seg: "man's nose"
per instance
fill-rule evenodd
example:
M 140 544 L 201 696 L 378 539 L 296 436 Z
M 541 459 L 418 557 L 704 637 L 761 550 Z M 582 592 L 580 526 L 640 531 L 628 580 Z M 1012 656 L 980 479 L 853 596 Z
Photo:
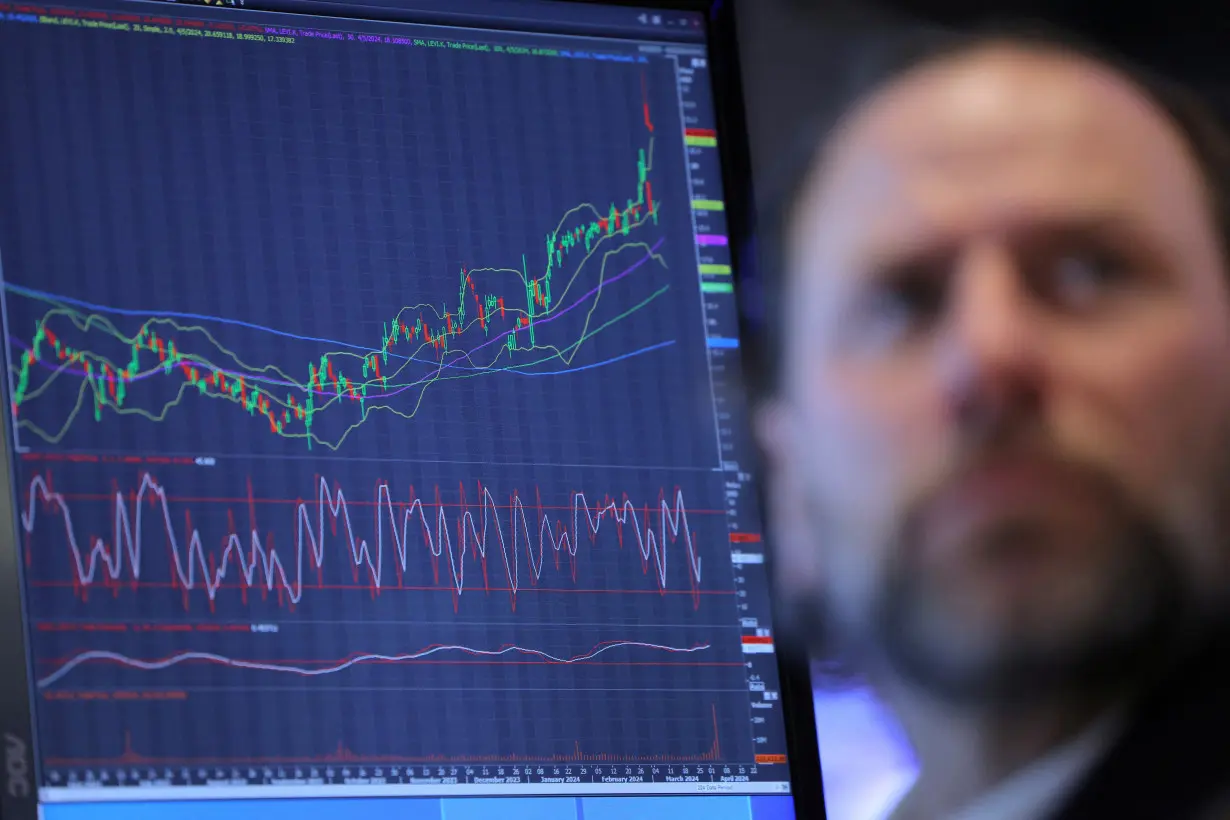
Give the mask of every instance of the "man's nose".
M 949 317 L 940 340 L 940 368 L 946 402 L 955 421 L 962 426 L 998 425 L 1007 418 L 1036 409 L 1042 380 L 1041 327 L 1036 301 L 1031 299 L 1026 279 L 1010 248 L 991 239 L 972 243 L 958 255 L 952 275 Z

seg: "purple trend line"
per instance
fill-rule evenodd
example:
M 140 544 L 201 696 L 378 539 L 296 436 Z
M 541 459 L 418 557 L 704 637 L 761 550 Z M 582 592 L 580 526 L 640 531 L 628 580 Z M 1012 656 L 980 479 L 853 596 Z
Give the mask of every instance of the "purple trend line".
M 187 662 L 200 661 L 240 669 L 293 674 L 304 677 L 314 677 L 339 673 L 352 667 L 373 662 L 390 663 L 413 662 L 436 654 L 454 652 L 481 657 L 500 657 L 519 654 L 539 657 L 541 663 L 566 665 L 583 663 L 613 649 L 632 648 L 656 650 L 669 654 L 695 654 L 710 648 L 710 644 L 698 644 L 691 647 L 678 647 L 648 642 L 627 640 L 605 642 L 582 654 L 569 657 L 557 656 L 541 650 L 510 644 L 491 650 L 474 648 L 456 644 L 435 645 L 419 651 L 392 655 L 376 653 L 358 654 L 322 668 L 312 668 L 287 664 L 234 658 L 210 652 L 190 651 L 179 652 L 161 659 L 149 661 L 106 650 L 84 651 L 66 661 L 52 672 L 36 682 L 39 688 L 44 688 L 60 680 L 77 667 L 92 661 L 106 661 L 141 671 L 159 671 Z
M 578 307 L 591 296 L 603 288 L 629 275 L 652 257 L 653 253 L 664 240 L 660 238 L 650 249 L 649 253 L 615 276 L 590 290 L 564 309 L 536 323 L 540 326 L 551 322 Z M 446 365 L 442 363 L 429 374 L 394 391 L 376 394 L 381 397 L 392 397 L 435 378 L 444 370 L 458 367 L 458 360 Z M 322 390 L 307 390 L 297 383 L 259 377 L 259 381 L 275 385 L 292 387 L 322 396 L 334 397 L 335 393 Z M 250 375 L 235 372 L 185 358 L 185 363 L 209 368 L 230 377 L 248 379 Z M 39 359 L 39 364 L 50 371 L 61 371 L 80 376 L 86 376 L 85 370 L 65 366 L 55 367 Z M 517 330 L 513 329 L 502 333 L 482 344 L 465 352 L 467 356 L 501 340 Z M 161 375 L 156 369 L 129 379 L 130 383 Z M 10 335 L 10 340 L 27 351 L 32 349 L 22 340 Z
M 553 321 L 574 309 L 591 296 L 600 291 L 603 287 L 611 284 L 628 275 L 638 268 L 651 258 L 665 239 L 661 238 L 652 245 L 646 255 L 620 273 L 584 294 L 569 306 L 541 321 L 536 323 L 539 326 Z M 514 333 L 517 329 L 506 331 L 475 348 L 471 349 L 468 353 L 473 353 L 486 347 Z M 455 362 L 448 365 L 442 365 L 437 371 L 455 366 Z

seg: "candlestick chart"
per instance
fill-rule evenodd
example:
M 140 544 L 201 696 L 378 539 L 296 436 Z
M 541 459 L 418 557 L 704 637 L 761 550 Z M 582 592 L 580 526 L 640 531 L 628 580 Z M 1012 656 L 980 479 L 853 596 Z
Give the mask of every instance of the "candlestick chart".
M 594 90 L 565 97 L 526 97 L 538 68 L 457 67 L 458 56 L 406 53 L 404 71 L 481 77 L 486 92 L 438 100 L 407 80 L 346 95 L 316 68 L 292 78 L 276 55 L 238 49 L 236 66 L 280 80 L 260 100 L 272 113 L 255 119 L 239 141 L 226 111 L 182 107 L 179 96 L 209 100 L 223 78 L 197 76 L 208 62 L 207 49 L 182 66 L 156 43 L 143 44 L 133 58 L 158 65 L 173 100 L 131 123 L 94 122 L 100 144 L 112 145 L 105 164 L 87 161 L 58 105 L 48 109 L 43 136 L 61 147 L 76 184 L 108 204 L 83 221 L 72 243 L 38 260 L 39 242 L 20 232 L 5 244 L 3 282 L 10 413 L 19 449 L 328 458 L 333 457 L 689 466 L 701 451 L 714 458 L 712 413 L 697 388 L 706 363 L 678 103 L 663 65 L 561 67 L 554 74 Z M 699 435 L 672 436 L 640 421 L 634 435 L 597 434 L 628 426 L 628 416 L 661 417 L 680 409 Z M 537 441 L 491 434 L 492 428 L 539 426 L 562 407 L 585 420 L 538 433 Z M 337 125 L 320 95 L 355 122 L 389 122 L 383 138 L 370 140 Z M 186 195 L 164 208 L 167 192 L 150 182 L 124 187 L 121 179 L 150 180 L 153 166 Z M 347 55 L 338 64 L 362 73 L 381 60 Z M 137 104 L 138 89 L 125 89 L 116 110 Z
M 671 288 L 666 282 L 604 319 L 599 308 L 605 294 L 646 265 L 666 266 L 657 250 L 664 240 L 636 241 L 641 228 L 658 224 L 659 207 L 652 194 L 653 139 L 636 159 L 636 197 L 602 210 L 589 202 L 570 209 L 546 238 L 546 269 L 538 276 L 529 275 L 524 254 L 519 268 L 461 268 L 452 307 L 428 302 L 401 307 L 382 324 L 378 346 L 349 345 L 304 363 L 300 377 L 277 364 L 254 364 L 219 340 L 209 328 L 228 321 L 218 317 L 149 315 L 126 332 L 119 324 L 140 311 L 119 310 L 12 284 L 9 293 L 46 306 L 30 338 L 9 339 L 18 357 L 12 407 L 18 425 L 51 446 L 62 442 L 73 426 L 90 414 L 99 423 L 106 414 L 138 416 L 152 422 L 169 422 L 191 396 L 220 401 L 267 424 L 269 434 L 335 451 L 375 413 L 413 420 L 433 384 L 486 376 L 565 376 L 572 370 L 593 369 L 657 351 L 674 343 L 674 339 L 616 339 L 616 350 L 642 340 L 649 343 L 582 366 L 578 359 L 600 334 L 618 337 L 622 320 L 651 306 Z M 162 386 L 143 404 L 141 389 L 153 380 L 173 381 L 171 389 Z M 39 423 L 50 415 L 54 420 L 48 430 Z M 581 277 L 593 269 L 594 286 Z M 274 328 L 256 328 L 258 332 L 279 333 Z M 558 322 L 573 313 L 569 326 Z
M 37 80 L 40 59 L 65 60 L 82 79 L 52 96 L 30 96 L 33 114 L 0 134 L 0 156 L 55 155 L 62 184 L 33 184 L 22 166 L 0 188 L 3 317 L 17 526 L 42 758 L 50 777 L 158 766 L 352 765 L 666 761 L 701 763 L 754 760 L 737 590 L 700 284 L 683 117 L 673 61 L 569 60 L 309 37 L 291 43 L 183 42 L 101 29 L 48 33 L 36 26 L 0 60 L 15 83 Z M 119 59 L 138 80 L 119 82 L 107 68 Z M 25 206 L 4 211 L 14 190 Z

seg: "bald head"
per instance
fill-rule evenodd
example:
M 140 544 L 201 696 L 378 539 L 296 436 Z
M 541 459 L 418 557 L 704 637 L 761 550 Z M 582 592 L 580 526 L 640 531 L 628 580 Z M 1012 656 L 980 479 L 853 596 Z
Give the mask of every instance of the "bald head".
M 1228 581 L 1225 524 L 1219 512 L 1230 493 L 1230 290 L 1209 186 L 1188 139 L 1142 87 L 1103 63 L 1052 46 L 989 43 L 913 69 L 865 100 L 838 128 L 805 183 L 787 230 L 788 290 L 781 404 L 759 424 L 777 485 L 780 586 L 787 599 L 828 611 L 850 644 L 884 658 L 903 676 L 953 695 L 976 697 L 1020 681 L 1072 683 L 1108 657 L 1139 658 L 1171 636 L 1185 600 L 1198 610 L 1219 596 Z

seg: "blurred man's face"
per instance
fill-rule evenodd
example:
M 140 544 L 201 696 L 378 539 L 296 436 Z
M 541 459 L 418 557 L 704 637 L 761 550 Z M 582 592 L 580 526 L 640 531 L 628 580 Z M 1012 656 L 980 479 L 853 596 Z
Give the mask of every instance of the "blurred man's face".
M 1227 529 L 1220 517 L 1230 487 L 1230 308 L 1225 269 L 1199 171 L 1175 129 L 1129 82 L 1089 61 L 999 46 L 920 69 L 874 97 L 844 125 L 808 186 L 791 229 L 783 401 L 759 426 L 773 466 L 771 488 L 779 534 L 778 589 L 791 603 L 819 606 L 851 647 L 888 662 L 898 675 L 943 697 L 968 699 L 1071 682 L 1095 668 L 1112 672 L 1138 649 L 1171 636 L 1181 601 L 1208 601 L 1226 582 Z

